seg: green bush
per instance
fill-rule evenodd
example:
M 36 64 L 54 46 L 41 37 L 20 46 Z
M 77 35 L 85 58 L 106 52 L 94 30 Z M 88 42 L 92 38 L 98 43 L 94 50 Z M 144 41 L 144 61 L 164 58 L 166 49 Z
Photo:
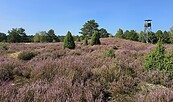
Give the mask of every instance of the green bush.
M 85 37 L 83 45 L 85 46 L 88 45 L 88 39 L 89 38 Z
M 108 49 L 110 50 L 105 51 L 102 56 L 104 57 L 102 58 L 108 58 L 106 57 L 115 58 L 115 54 L 113 49 Z
M 18 56 L 18 59 L 21 60 L 30 60 L 38 54 L 36 52 L 24 51 L 25 52 L 21 52 Z
M 164 66 L 165 62 L 164 64 L 165 56 L 165 49 L 160 41 L 157 43 L 157 46 L 155 50 L 149 53 L 146 57 L 144 62 L 144 66 L 146 70 L 152 70 L 152 69 L 156 70 L 156 69 L 160 70 L 164 69 Z
M 100 40 L 100 36 L 98 32 L 94 32 L 93 36 L 92 34 L 91 43 L 89 44 L 94 45 L 100 45 L 101 44 Z
M 64 48 L 75 49 L 75 45 L 73 37 L 71 34 L 72 33 L 68 31 L 68 32 L 64 40 Z
M 146 70 L 154 70 L 165 71 L 170 74 L 171 78 L 173 75 L 173 57 L 172 59 L 173 53 L 171 52 L 167 53 L 166 54 L 165 49 L 162 44 L 161 41 L 159 41 L 155 50 L 149 53 L 146 57 L 144 62 L 144 66 Z

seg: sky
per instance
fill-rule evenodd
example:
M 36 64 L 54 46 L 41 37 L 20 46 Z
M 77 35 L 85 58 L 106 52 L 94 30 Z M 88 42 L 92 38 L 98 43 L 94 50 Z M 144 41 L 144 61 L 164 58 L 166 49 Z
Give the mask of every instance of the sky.
M 158 30 L 165 30 L 169 31 L 173 24 L 173 0 L 0 0 L 0 32 L 7 33 L 10 29 L 14 28 L 18 28 L 23 27 L 28 35 L 33 35 L 37 32 L 42 31 L 47 31 L 50 29 L 54 29 L 57 35 L 65 35 L 69 31 L 74 35 L 79 35 L 80 30 L 87 21 L 93 19 L 99 24 L 99 28 L 105 28 L 110 33 L 114 35 L 117 31 L 120 28 L 124 30 L 130 30 L 134 29 L 138 32 L 144 30 L 144 19 L 152 19 L 152 29 L 155 33 Z

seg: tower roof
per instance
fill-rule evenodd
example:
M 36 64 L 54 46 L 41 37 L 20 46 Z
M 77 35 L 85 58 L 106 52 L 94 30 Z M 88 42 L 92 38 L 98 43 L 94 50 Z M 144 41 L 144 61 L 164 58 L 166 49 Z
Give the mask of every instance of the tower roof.
M 146 21 L 153 21 L 149 19 L 147 20 L 143 20 Z

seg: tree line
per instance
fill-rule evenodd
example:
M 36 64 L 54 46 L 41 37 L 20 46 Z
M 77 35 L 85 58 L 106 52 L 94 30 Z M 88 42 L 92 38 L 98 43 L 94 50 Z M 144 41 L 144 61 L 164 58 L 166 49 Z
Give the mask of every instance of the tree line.
M 123 31 L 122 29 L 118 29 L 118 30 L 115 35 L 112 35 L 110 32 L 109 34 L 105 28 L 100 28 L 99 30 L 99 24 L 94 20 L 90 20 L 86 22 L 80 30 L 82 31 L 78 32 L 82 35 L 78 36 L 80 35 L 73 36 L 73 39 L 76 41 L 80 41 L 86 39 L 90 39 L 94 33 L 98 33 L 99 37 L 99 38 L 114 37 L 120 38 L 123 39 L 135 41 L 139 41 L 145 43 L 145 35 L 143 31 L 142 31 L 139 33 L 134 30 L 129 30 Z M 54 31 L 55 30 L 51 29 L 48 31 L 43 31 L 39 32 L 34 35 L 27 35 L 24 28 L 12 28 L 12 29 L 8 31 L 8 35 L 7 35 L 4 33 L 0 33 L 0 42 L 18 43 L 21 42 L 42 42 L 40 43 L 49 42 L 63 42 L 65 37 L 66 36 L 57 36 Z M 150 32 L 146 35 L 148 35 L 149 43 L 153 43 L 153 44 L 157 43 L 159 39 L 161 39 L 163 43 L 167 43 L 168 44 L 173 43 L 173 27 L 169 30 L 171 31 L 163 31 L 159 30 L 156 32 Z
M 158 42 L 160 38 L 160 40 L 163 42 L 161 43 L 170 44 L 172 43 L 173 45 L 173 27 L 169 30 L 171 31 L 163 31 L 159 30 L 156 32 L 148 32 L 147 36 L 148 36 L 149 43 L 153 43 L 154 44 Z M 145 39 L 146 33 L 145 35 L 143 31 L 142 31 L 139 33 L 138 33 L 134 30 L 126 30 L 124 33 L 122 29 L 119 29 L 116 34 L 115 37 L 119 38 L 124 39 L 135 41 L 137 41 L 141 42 L 146 43 L 146 39 L 145 41 L 146 37 Z

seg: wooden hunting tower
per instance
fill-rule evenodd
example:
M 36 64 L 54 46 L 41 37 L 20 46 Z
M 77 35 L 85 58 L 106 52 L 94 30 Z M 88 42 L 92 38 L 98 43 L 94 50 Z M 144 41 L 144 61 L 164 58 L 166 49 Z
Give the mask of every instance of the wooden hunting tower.
M 153 20 L 148 20 L 150 19 L 146 20 L 143 21 L 145 21 L 144 26 L 144 37 L 146 41 L 147 44 L 149 40 L 148 33 L 152 31 L 151 26 L 152 26 L 151 21 Z

